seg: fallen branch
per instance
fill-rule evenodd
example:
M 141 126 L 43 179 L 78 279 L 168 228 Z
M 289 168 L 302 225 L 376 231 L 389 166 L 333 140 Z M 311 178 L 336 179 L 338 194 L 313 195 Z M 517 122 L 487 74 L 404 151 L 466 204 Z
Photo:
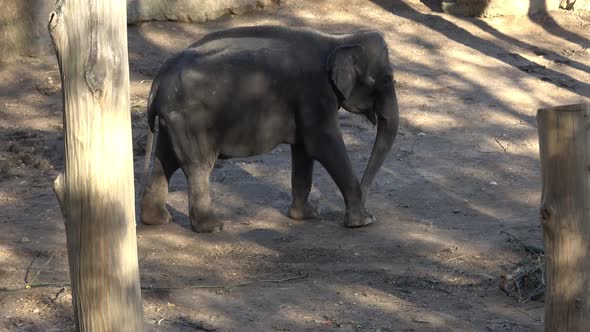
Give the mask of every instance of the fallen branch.
M 145 290 L 172 289 L 228 289 L 246 286 L 254 284 L 265 283 L 281 283 L 294 280 L 307 278 L 309 276 L 307 275 L 302 275 L 284 278 L 282 279 L 277 279 L 257 280 L 248 282 L 232 284 L 224 285 L 199 285 L 177 286 L 168 286 L 164 287 L 160 286 L 142 286 L 141 288 Z
M 175 324 L 183 326 L 188 327 L 194 330 L 199 330 L 208 332 L 212 332 L 216 331 L 216 329 L 205 326 L 202 322 L 196 322 L 186 317 L 180 316 L 179 315 L 178 319 L 171 319 L 163 318 L 157 321 L 159 326 L 162 321 L 172 324 Z
M 42 271 L 42 267 L 47 266 L 51 261 L 54 257 L 53 253 L 49 258 L 43 265 L 43 266 L 39 268 L 39 269 L 35 274 L 30 282 L 28 280 L 29 271 L 35 260 L 34 258 L 33 260 L 29 266 L 25 275 L 24 282 L 25 280 L 25 288 L 30 288 L 30 285 L 36 281 L 39 275 Z
M 263 283 L 281 283 L 299 279 L 303 279 L 308 277 L 308 274 L 279 279 L 258 280 L 247 282 L 234 284 L 222 285 L 199 285 L 177 286 L 142 286 L 141 289 L 148 290 L 171 289 L 228 289 Z M 70 287 L 70 283 L 37 283 L 33 284 L 27 284 L 21 287 L 0 287 L 0 292 L 20 291 L 32 288 L 37 288 Z
M 29 284 L 28 279 L 29 274 L 32 267 L 34 263 L 39 256 L 38 254 L 37 256 L 33 257 L 33 258 L 29 264 L 25 272 L 24 280 L 25 284 Z
M 70 283 L 31 283 L 23 286 L 15 287 L 0 287 L 0 292 L 6 292 L 21 291 L 33 288 L 57 288 L 70 287 Z
M 501 234 L 504 234 L 514 240 L 522 246 L 526 252 L 536 255 L 542 255 L 544 254 L 544 250 L 535 246 L 525 244 L 524 242 L 514 235 L 506 231 L 500 231 Z
M 508 153 L 508 151 L 506 147 L 497 139 L 499 138 L 494 137 L 496 138 L 494 138 L 497 144 L 503 149 L 505 153 Z
M 525 251 L 529 256 L 518 264 L 516 268 L 509 274 L 502 276 L 503 280 L 499 288 L 509 296 L 515 296 L 518 302 L 522 304 L 543 296 L 545 291 L 544 270 L 545 263 L 543 249 L 528 245 L 514 235 L 505 231 L 501 231 L 502 234 L 506 234 L 513 240 L 523 247 Z

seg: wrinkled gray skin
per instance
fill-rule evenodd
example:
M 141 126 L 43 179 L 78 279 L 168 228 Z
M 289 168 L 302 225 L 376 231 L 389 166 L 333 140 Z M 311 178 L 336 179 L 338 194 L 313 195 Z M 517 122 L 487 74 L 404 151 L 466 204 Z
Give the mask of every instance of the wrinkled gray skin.
M 392 71 L 386 44 L 380 32 L 370 31 L 347 35 L 330 35 L 309 29 L 297 29 L 273 26 L 237 28 L 211 33 L 165 62 L 153 82 L 148 103 L 148 146 L 146 154 L 146 171 L 149 164 L 156 116 L 159 122 L 153 170 L 141 200 L 141 221 L 146 224 L 161 224 L 172 220 L 166 206 L 169 178 L 180 167 L 188 179 L 191 226 L 195 232 L 210 232 L 223 229 L 223 223 L 214 216 L 209 191 L 210 173 L 217 159 L 252 156 L 268 152 L 281 143 L 291 144 L 292 158 L 292 203 L 287 215 L 294 219 L 317 218 L 316 209 L 308 202 L 314 162 L 318 161 L 329 173 L 342 193 L 346 206 L 344 226 L 359 227 L 373 223 L 376 219 L 364 209 L 367 192 L 392 145 L 398 129 L 399 116 Z M 372 152 L 361 182 L 356 178 L 347 154 L 336 114 L 341 107 L 350 112 L 365 115 L 378 129 Z

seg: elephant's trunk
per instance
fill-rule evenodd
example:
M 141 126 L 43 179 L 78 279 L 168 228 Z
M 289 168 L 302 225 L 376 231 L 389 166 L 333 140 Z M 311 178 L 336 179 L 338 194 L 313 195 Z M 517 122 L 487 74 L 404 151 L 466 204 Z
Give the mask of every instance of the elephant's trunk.
M 364 204 L 368 191 L 376 175 L 386 158 L 393 144 L 398 131 L 399 121 L 399 114 L 396 94 L 392 83 L 387 85 L 387 90 L 376 102 L 375 109 L 377 117 L 377 132 L 371 154 L 365 171 L 361 183 L 362 200 Z

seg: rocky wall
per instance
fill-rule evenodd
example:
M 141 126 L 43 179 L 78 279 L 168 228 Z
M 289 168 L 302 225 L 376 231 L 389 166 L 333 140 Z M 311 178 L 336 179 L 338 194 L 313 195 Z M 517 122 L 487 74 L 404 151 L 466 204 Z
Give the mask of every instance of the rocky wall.
M 203 22 L 216 19 L 226 14 L 235 15 L 240 15 L 247 12 L 261 10 L 270 5 L 279 4 L 279 0 L 127 0 L 128 7 L 127 8 L 128 23 L 135 23 L 152 20 L 168 20 L 186 22 Z
M 52 52 L 51 41 L 47 29 L 48 16 L 55 4 L 55 0 L 0 0 L 0 62 L 9 62 L 20 56 L 38 56 Z M 203 22 L 220 18 L 225 15 L 240 15 L 247 12 L 263 10 L 269 6 L 280 4 L 280 0 L 127 0 L 127 15 L 129 25 L 145 21 L 158 20 L 167 20 L 187 22 Z
M 507 16 L 530 15 L 562 9 L 575 10 L 590 10 L 590 0 L 442 0 L 441 5 L 444 12 L 455 15 L 466 16 L 484 17 Z

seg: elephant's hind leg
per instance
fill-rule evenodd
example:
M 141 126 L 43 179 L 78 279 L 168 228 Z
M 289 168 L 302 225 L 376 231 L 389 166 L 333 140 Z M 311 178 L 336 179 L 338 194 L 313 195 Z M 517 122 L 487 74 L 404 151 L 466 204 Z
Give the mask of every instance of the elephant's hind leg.
M 213 167 L 213 163 L 201 163 L 190 165 L 187 169 L 187 175 L 189 186 L 189 205 L 191 225 L 193 231 L 207 233 L 223 230 L 223 222 L 219 221 L 215 215 L 213 209 L 209 189 L 209 180 L 211 171 Z
M 318 214 L 317 208 L 310 204 L 308 199 L 312 184 L 312 180 L 314 160 L 307 154 L 303 145 L 291 145 L 292 165 L 292 175 L 291 179 L 292 185 L 292 203 L 287 214 L 290 218 L 298 220 L 305 219 L 311 219 L 318 218 L 319 212 Z
M 215 216 L 209 191 L 210 175 L 219 154 L 211 137 L 205 130 L 198 130 L 182 125 L 178 125 L 178 129 L 174 133 L 171 138 L 182 169 L 188 181 L 189 207 L 189 213 L 192 229 L 196 232 L 201 232 L 206 233 L 223 230 L 223 223 Z
M 171 221 L 171 216 L 166 207 L 166 200 L 168 192 L 169 181 L 174 172 L 180 167 L 170 145 L 169 139 L 165 130 L 161 130 L 158 136 L 154 160 L 153 172 L 149 182 L 146 187 L 141 200 L 141 220 L 144 224 L 155 225 L 166 223 Z

